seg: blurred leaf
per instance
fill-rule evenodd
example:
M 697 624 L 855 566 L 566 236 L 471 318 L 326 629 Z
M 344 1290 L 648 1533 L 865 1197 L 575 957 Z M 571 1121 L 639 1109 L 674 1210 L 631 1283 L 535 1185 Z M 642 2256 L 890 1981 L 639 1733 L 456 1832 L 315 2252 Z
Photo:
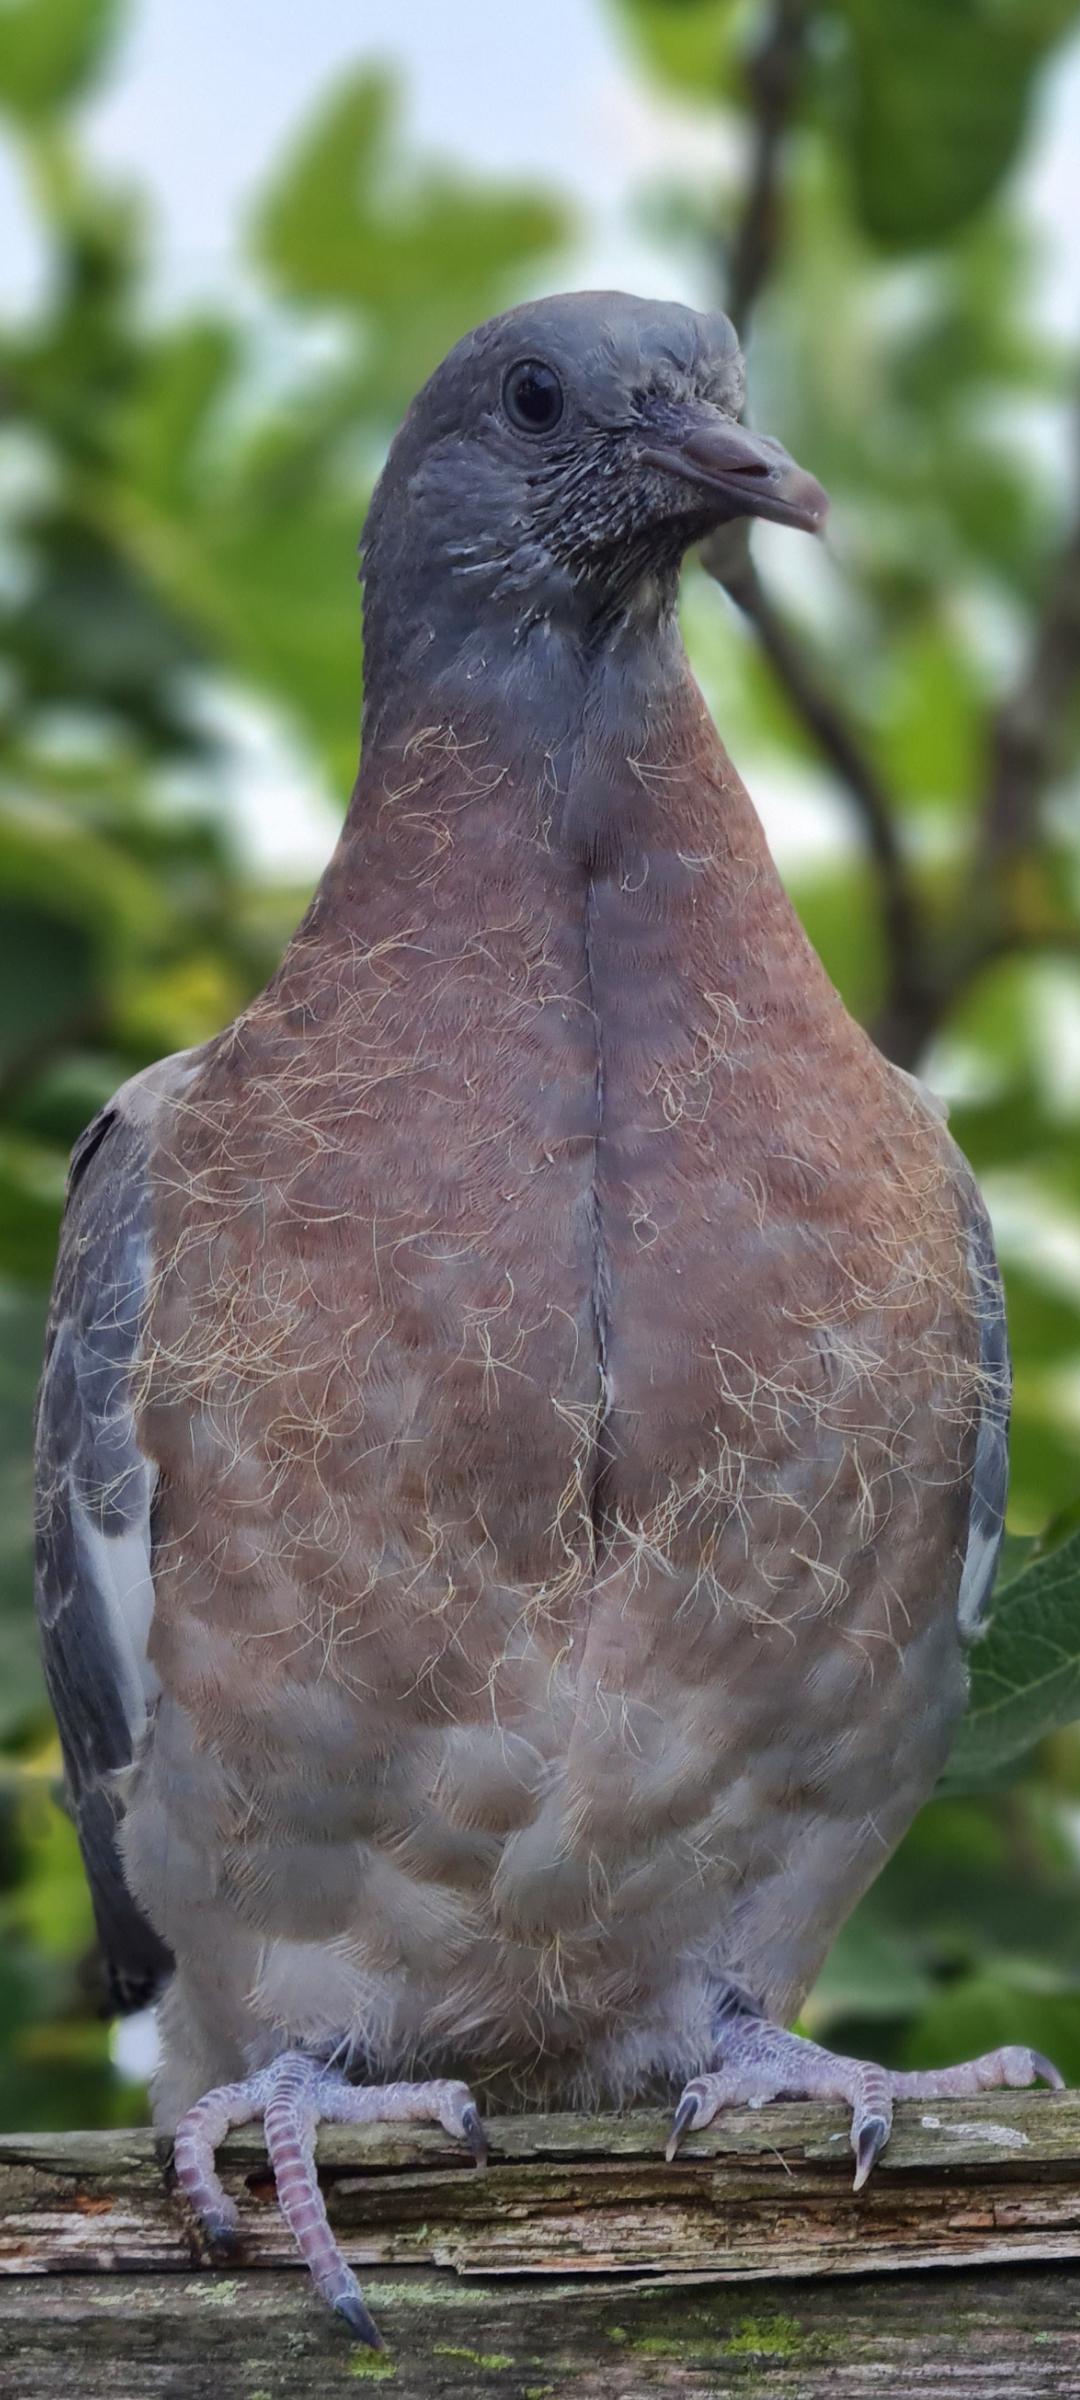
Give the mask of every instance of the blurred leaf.
M 129 473 L 162 504 L 182 507 L 189 495 L 190 479 L 198 462 L 200 446 L 216 404 L 225 397 L 238 360 L 238 340 L 235 329 L 217 321 L 202 320 L 184 325 L 159 341 L 150 354 L 130 407 L 126 429 Z
M 200 585 L 217 617 L 219 646 L 237 674 L 274 692 L 311 731 L 332 788 L 346 796 L 354 778 L 359 744 L 361 684 L 361 624 L 356 552 L 364 501 L 340 481 L 334 491 L 304 490 L 303 505 L 277 504 L 266 489 L 260 506 L 253 495 L 237 494 L 234 507 L 220 502 L 201 536 L 194 568 Z M 177 560 L 178 574 L 184 576 L 186 561 Z
M 145 734 L 181 741 L 189 730 L 178 678 L 201 663 L 202 652 L 190 629 L 164 600 L 126 548 L 79 515 L 60 509 L 41 524 L 37 539 L 38 576 L 8 639 L 29 691 L 40 702 L 54 701 L 118 711 Z
M 60 1758 L 57 1744 L 49 1776 L 36 1767 L 22 1776 L 19 1815 L 23 1838 L 35 1848 L 35 1875 L 6 1910 L 10 1927 L 32 1940 L 42 1954 L 63 1960 L 79 1956 L 93 1947 L 93 1914 L 74 1827 L 60 1800 Z
M 947 1987 L 915 2024 L 902 2047 L 902 2060 L 909 2070 L 953 2064 L 1004 2045 L 1031 2045 L 1053 2060 L 1070 2085 L 1080 2080 L 1080 2017 L 1076 1992 L 1047 1992 L 983 1973 Z
M 938 1976 L 971 1971 L 990 1961 L 1013 1972 L 1035 1961 L 1069 1982 L 1080 1977 L 1080 1919 L 1070 1903 L 1075 1877 L 1071 1845 L 1061 1828 L 1051 1834 L 1029 1791 L 1010 1790 L 990 1796 L 938 1796 L 926 1807 L 856 1913 L 852 1927 L 867 1925 L 899 1942 L 905 1958 Z
M 949 822 L 959 836 L 974 806 L 984 739 L 984 694 L 963 647 L 938 609 L 897 634 L 883 663 L 888 684 L 874 713 L 875 746 L 891 788 L 901 794 L 905 811 L 925 810 L 947 800 L 953 804 Z
M 854 2016 L 868 2020 L 909 2015 L 925 2007 L 933 1995 L 933 1980 L 899 1935 L 875 1922 L 868 1911 L 857 1913 L 839 1933 L 800 2020 L 815 2039 L 827 2039 L 828 2027 L 839 2019 Z
M 1041 1737 L 1080 1715 L 1080 1532 L 1072 1531 L 1054 1547 L 1033 1557 L 1014 1579 L 996 1592 L 989 1630 L 972 1651 L 972 1696 L 945 1776 L 946 1788 L 963 1789 L 1030 1749 Z
M 121 19 L 121 0 L 0 0 L 0 106 L 29 121 L 45 116 L 76 96 L 101 69 L 105 54 Z
M 1080 1360 L 1080 1304 L 1060 1289 L 1040 1279 L 1013 1260 L 1007 1260 L 1005 1277 L 1010 1335 L 1013 1352 L 1022 1360 L 1025 1376 L 1034 1368 L 1058 1365 L 1074 1357 Z
M 0 1066 L 37 1053 L 63 1031 L 80 1026 L 94 1004 L 96 948 L 91 931 L 42 910 L 0 902 Z
M 989 199 L 1014 161 L 1026 125 L 1034 75 L 1047 48 L 1077 11 L 1064 0 L 1059 7 L 1029 6 L 1029 0 L 947 0 L 837 0 L 852 42 L 853 94 L 848 134 L 856 200 L 866 231 L 885 247 L 904 249 L 938 241 L 950 234 Z
M 166 916 L 160 893 L 117 846 L 98 840 L 86 825 L 42 804 L 34 815 L 17 805 L 0 812 L 0 859 L 5 897 L 0 903 L 0 1068 L 39 1067 L 57 1039 L 85 1040 L 101 1014 L 102 962 L 115 962 L 121 946 L 137 936 L 144 942 Z
M 52 1275 L 62 1204 L 64 1180 L 63 1162 L 55 1153 L 16 1135 L 0 1136 L 0 1276 L 13 1282 L 47 1287 Z
M 1076 1489 L 1078 1444 L 1075 1423 L 1063 1413 L 1060 1392 L 1048 1378 L 1031 1372 L 1018 1352 L 1010 1446 L 1009 1514 L 1018 1528 L 1034 1531 L 1065 1506 Z
M 371 309 L 400 319 L 418 306 L 430 309 L 441 293 L 452 293 L 462 332 L 471 320 L 470 294 L 490 290 L 497 275 L 550 248 L 563 228 L 558 210 L 531 195 L 504 189 L 481 192 L 450 171 L 435 167 L 403 173 L 391 147 L 395 103 L 393 83 L 383 75 L 367 73 L 344 78 L 300 143 L 259 211 L 255 231 L 256 251 L 282 290 L 298 301 Z
M 864 862 L 838 863 L 827 873 L 798 875 L 790 878 L 790 888 L 804 926 L 849 1009 L 862 1021 L 872 1020 L 881 1004 L 883 957 L 879 926 L 870 881 Z
M 0 1281 L 0 1740 L 9 1739 L 33 1711 L 42 1709 L 44 1699 L 31 1594 L 32 1571 L 28 1442 L 40 1365 L 44 1322 L 44 1292 L 16 1291 Z M 2 1213 L 2 1184 L 0 1180 L 0 1217 Z
M 698 100 L 719 98 L 723 88 L 725 63 L 732 33 L 745 13 L 737 0 L 620 0 L 620 13 L 645 60 L 668 84 Z

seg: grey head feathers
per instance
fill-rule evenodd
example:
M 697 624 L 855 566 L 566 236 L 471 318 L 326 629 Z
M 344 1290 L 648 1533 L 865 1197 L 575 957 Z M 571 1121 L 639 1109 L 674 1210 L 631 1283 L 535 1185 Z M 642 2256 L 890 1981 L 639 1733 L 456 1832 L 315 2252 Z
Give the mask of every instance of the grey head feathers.
M 415 399 L 396 438 L 370 510 L 363 542 L 367 719 L 381 709 L 389 682 L 437 674 L 446 656 L 483 638 L 486 672 L 501 653 L 527 643 L 535 628 L 557 626 L 569 644 L 594 649 L 636 604 L 660 621 L 674 609 L 679 563 L 687 547 L 729 516 L 750 512 L 816 525 L 824 513 L 824 496 L 777 445 L 746 434 L 738 423 L 745 384 L 735 329 L 724 315 L 605 292 L 567 294 L 524 305 L 480 326 L 456 345 Z

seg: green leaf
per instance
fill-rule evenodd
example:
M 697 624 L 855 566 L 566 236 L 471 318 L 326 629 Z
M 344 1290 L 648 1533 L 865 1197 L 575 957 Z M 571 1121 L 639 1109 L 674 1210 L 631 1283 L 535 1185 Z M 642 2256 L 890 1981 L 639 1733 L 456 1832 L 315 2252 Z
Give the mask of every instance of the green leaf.
M 838 0 L 851 34 L 852 92 L 846 134 L 856 202 L 865 230 L 885 248 L 907 249 L 941 241 L 986 203 L 1014 162 L 1025 130 L 1035 74 L 1046 49 L 1077 13 L 1070 3 L 1040 7 L 1027 0 L 887 0 Z
M 1026 1752 L 1045 1735 L 1080 1716 L 1080 1531 L 1072 1530 L 1054 1548 L 1040 1550 L 1012 1581 L 998 1591 L 987 1636 L 973 1648 L 971 1697 L 945 1777 L 945 1789 L 957 1790 L 977 1785 Z
M 64 1187 L 64 1159 L 52 1150 L 15 1134 L 0 1135 L 0 1275 L 19 1283 L 48 1288 L 54 1266 Z
M 52 912 L 12 906 L 0 900 L 0 1067 L 27 1056 L 33 1061 L 43 1044 L 70 1029 L 79 1028 L 92 1010 L 96 986 L 97 946 L 89 929 L 70 923 Z
M 620 0 L 620 13 L 645 61 L 665 83 L 698 100 L 719 98 L 724 90 L 732 35 L 746 18 L 738 0 Z
M 1010 1446 L 1010 1510 L 1016 1523 L 1031 1529 L 1045 1524 L 1048 1518 L 1065 1508 L 1076 1487 L 1077 1442 L 1074 1419 L 1063 1411 L 1061 1387 L 1053 1372 L 1047 1375 L 1029 1372 L 1024 1356 L 1017 1347 L 1015 1354 L 1017 1367 Z M 1075 1356 L 1065 1363 L 1071 1373 L 1075 1373 Z
M 125 429 L 128 472 L 159 501 L 182 507 L 188 497 L 189 479 L 215 406 L 223 397 L 237 357 L 238 341 L 233 329 L 210 318 L 190 322 L 164 338 L 149 355 Z
M 0 105 L 28 122 L 60 110 L 94 80 L 121 21 L 121 0 L 0 0 Z
M 829 873 L 808 871 L 790 878 L 790 888 L 802 923 L 850 1011 L 864 1023 L 873 1019 L 882 1000 L 883 951 L 873 887 L 864 859 L 855 858 L 852 862 L 839 862 Z
M 866 1909 L 857 1913 L 840 1932 L 801 2016 L 807 2030 L 816 2038 L 825 2038 L 829 2025 L 849 2016 L 867 2019 L 903 2017 L 926 2007 L 933 1989 L 930 1976 L 900 1936 L 874 1922 Z
M 395 103 L 392 83 L 383 75 L 360 74 L 343 82 L 298 145 L 259 211 L 255 227 L 256 252 L 283 292 L 300 301 L 374 310 L 398 320 L 451 294 L 459 332 L 470 323 L 472 292 L 488 292 L 495 277 L 550 248 L 562 231 L 562 216 L 551 204 L 526 192 L 489 186 L 475 188 L 453 172 L 436 167 L 402 171 L 391 150 Z
M 972 2057 L 1003 2045 L 1032 2045 L 1051 2058 L 1071 2085 L 1080 2075 L 1080 2022 L 1075 1989 L 1064 1992 L 1039 1990 L 1035 1979 L 1010 1983 L 984 1972 L 950 1985 L 919 2020 L 903 2046 L 902 2063 L 907 2070 L 928 2069 Z
M 36 1384 L 40 1372 L 46 1303 L 42 1292 L 18 1293 L 0 1282 L 0 1739 L 5 1739 L 45 1706 L 32 1599 L 31 1487 L 29 1445 Z M 54 1205 L 43 1228 L 44 1274 L 50 1273 L 58 1210 Z M 3 1212 L 3 1185 L 0 1179 L 0 1217 Z
M 77 512 L 59 509 L 37 529 L 37 582 L 10 630 L 9 643 L 31 693 L 43 703 L 108 710 L 151 735 L 166 731 L 179 742 L 186 718 L 177 693 L 179 678 L 204 662 L 190 628 L 160 600 L 151 578 L 121 544 Z

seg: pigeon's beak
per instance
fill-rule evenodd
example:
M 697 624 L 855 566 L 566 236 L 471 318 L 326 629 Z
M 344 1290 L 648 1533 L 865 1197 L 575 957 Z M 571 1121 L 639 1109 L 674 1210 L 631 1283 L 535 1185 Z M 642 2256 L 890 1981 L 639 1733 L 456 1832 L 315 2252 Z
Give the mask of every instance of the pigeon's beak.
M 816 479 L 798 466 L 778 441 L 750 430 L 704 403 L 694 408 L 669 407 L 650 424 L 642 424 L 641 462 L 689 483 L 716 499 L 718 521 L 750 514 L 812 532 L 821 530 L 828 508 L 828 497 Z

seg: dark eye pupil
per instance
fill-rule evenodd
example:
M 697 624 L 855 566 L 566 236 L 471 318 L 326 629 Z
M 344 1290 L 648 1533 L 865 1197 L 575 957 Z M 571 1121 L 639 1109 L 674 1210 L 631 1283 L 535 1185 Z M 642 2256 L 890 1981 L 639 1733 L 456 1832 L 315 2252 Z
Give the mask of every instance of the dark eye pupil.
M 523 361 L 510 370 L 504 385 L 504 404 L 511 421 L 522 430 L 536 432 L 549 431 L 558 421 L 563 411 L 563 393 L 559 379 L 553 369 L 539 361 Z

